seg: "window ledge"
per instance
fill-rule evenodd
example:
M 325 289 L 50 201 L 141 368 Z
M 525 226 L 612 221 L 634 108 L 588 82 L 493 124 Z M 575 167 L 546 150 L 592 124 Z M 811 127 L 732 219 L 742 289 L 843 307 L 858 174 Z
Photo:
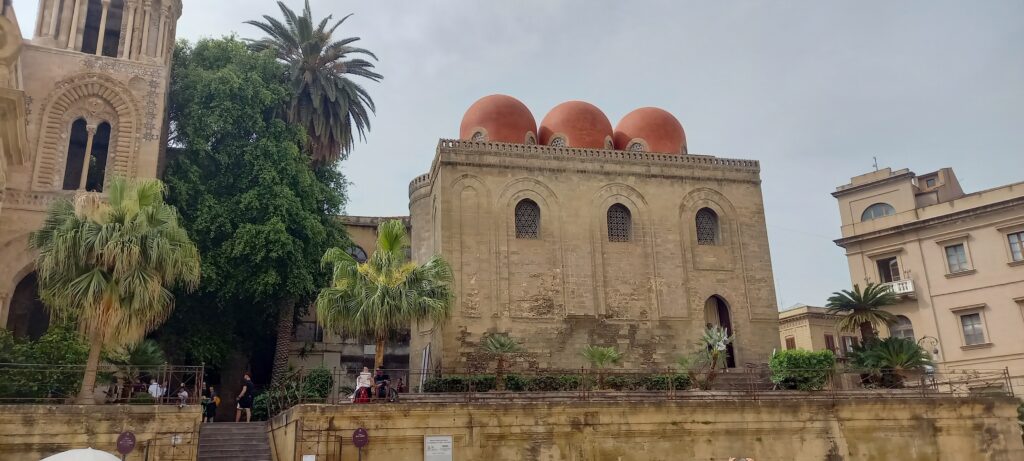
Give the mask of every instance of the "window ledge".
M 967 350 L 972 350 L 989 348 L 993 347 L 993 343 L 989 342 L 985 342 L 987 343 L 982 343 L 973 345 L 969 345 L 961 346 L 961 349 L 966 351 Z
M 1012 261 L 1008 263 L 1008 266 L 1012 267 L 1024 265 L 1024 260 L 1020 260 L 1018 261 Z
M 977 272 L 974 268 L 969 270 L 961 271 L 953 273 L 948 273 L 944 276 L 947 278 L 952 278 L 970 275 L 974 274 Z

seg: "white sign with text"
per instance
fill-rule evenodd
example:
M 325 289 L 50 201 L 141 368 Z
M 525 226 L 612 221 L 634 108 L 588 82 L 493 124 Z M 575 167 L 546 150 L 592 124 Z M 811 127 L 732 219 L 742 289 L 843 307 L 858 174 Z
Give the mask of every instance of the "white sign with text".
M 453 461 L 453 436 L 424 436 L 424 461 Z

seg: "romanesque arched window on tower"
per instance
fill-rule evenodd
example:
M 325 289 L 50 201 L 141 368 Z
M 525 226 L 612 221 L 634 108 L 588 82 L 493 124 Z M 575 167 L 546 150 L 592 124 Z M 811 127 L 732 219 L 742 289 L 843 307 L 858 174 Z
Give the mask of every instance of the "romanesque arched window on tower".
M 607 216 L 608 238 L 610 242 L 627 242 L 632 240 L 632 222 L 630 209 L 621 204 L 615 204 L 608 209 Z
M 84 119 L 77 119 L 72 125 L 70 132 L 63 185 L 63 190 L 85 190 L 97 192 L 102 192 L 105 176 L 111 131 L 111 125 L 105 122 L 94 128 L 90 129 Z
M 111 0 L 105 9 L 102 0 L 88 0 L 88 6 L 86 14 L 84 30 L 82 36 L 82 43 L 81 52 L 89 54 L 93 54 L 111 57 L 117 57 L 124 9 L 124 0 Z
M 696 225 L 697 243 L 700 245 L 717 245 L 719 242 L 719 225 L 718 216 L 714 211 L 709 208 L 701 208 L 696 215 Z
M 515 226 L 517 239 L 538 239 L 540 235 L 540 222 L 541 216 L 539 206 L 533 201 L 529 199 L 523 199 L 515 206 Z

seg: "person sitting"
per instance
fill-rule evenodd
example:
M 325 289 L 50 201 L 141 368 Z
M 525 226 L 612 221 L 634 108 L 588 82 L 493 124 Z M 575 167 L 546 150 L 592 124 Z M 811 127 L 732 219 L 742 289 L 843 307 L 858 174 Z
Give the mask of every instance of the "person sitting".
M 384 371 L 378 368 L 376 371 L 374 378 L 374 383 L 376 390 L 376 398 L 387 398 L 390 384 L 390 378 L 388 374 L 384 373 Z
M 189 394 L 186 388 L 184 383 L 181 383 L 178 390 L 177 395 L 179 402 L 179 408 L 183 408 L 188 404 Z
M 369 370 L 368 367 L 364 367 L 356 379 L 356 387 L 350 399 L 355 403 L 365 403 L 369 401 L 369 398 L 372 393 L 373 379 Z

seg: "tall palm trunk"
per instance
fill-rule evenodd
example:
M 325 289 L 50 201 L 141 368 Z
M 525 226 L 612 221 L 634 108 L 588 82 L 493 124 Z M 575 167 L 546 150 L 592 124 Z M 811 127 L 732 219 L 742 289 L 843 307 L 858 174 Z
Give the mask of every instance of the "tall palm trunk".
M 862 343 L 867 344 L 875 338 L 872 322 L 862 322 L 859 326 L 861 332 L 862 338 Z
M 375 361 L 374 363 L 375 369 L 379 369 L 383 366 L 386 341 L 386 336 L 379 336 L 376 338 L 375 357 Z
M 294 299 L 287 299 L 279 306 L 279 316 L 277 326 L 277 336 L 271 381 L 272 385 L 279 384 L 285 377 L 288 371 L 289 365 L 290 352 L 294 321 L 295 303 Z
M 82 383 L 79 394 L 76 403 L 86 405 L 95 403 L 94 393 L 99 362 L 102 349 L 102 334 L 99 329 L 94 327 L 89 338 L 89 344 L 90 348 Z

